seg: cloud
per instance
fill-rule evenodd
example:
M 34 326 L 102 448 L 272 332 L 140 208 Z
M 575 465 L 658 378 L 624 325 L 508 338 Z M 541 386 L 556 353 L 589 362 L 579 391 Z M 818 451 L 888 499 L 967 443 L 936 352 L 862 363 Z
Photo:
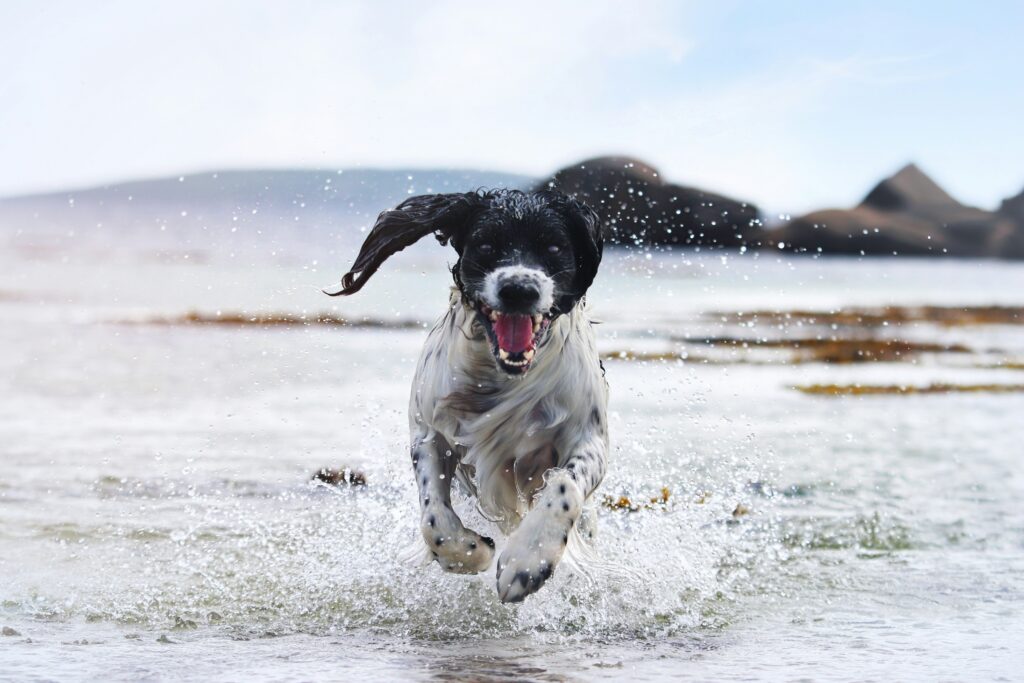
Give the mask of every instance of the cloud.
M 582 13 L 577 3 L 533 2 L 504 7 L 451 1 L 434 3 L 373 4 L 369 3 L 227 3 L 157 6 L 126 3 L 87 8 L 69 3 L 54 11 L 13 17 L 22 29 L 12 34 L 3 55 L 15 67 L 0 77 L 0 88 L 17 94 L 17 103 L 0 114 L 0 152 L 23 163 L 19 173 L 0 171 L 0 186 L 59 183 L 223 165 L 466 164 L 504 167 L 536 173 L 549 170 L 556 149 L 565 142 L 551 137 L 551 121 L 584 121 L 596 107 L 612 65 L 627 59 L 680 61 L 689 47 L 678 31 L 681 4 L 651 1 L 642 12 L 625 11 L 619 3 L 593 2 Z
M 985 139 L 950 134 L 949 126 L 977 127 L 977 111 L 1007 89 L 990 87 L 969 106 L 955 93 L 979 83 L 979 71 L 942 43 L 905 36 L 901 31 L 863 32 L 877 22 L 868 10 L 762 11 L 743 3 L 705 4 L 651 0 L 635 5 L 599 0 L 583 3 L 554 0 L 503 5 L 447 0 L 432 2 L 222 2 L 138 3 L 124 0 L 95 5 L 68 2 L 0 5 L 0 159 L 0 194 L 211 168 L 259 166 L 472 166 L 540 174 L 596 153 L 629 153 L 648 159 L 670 177 L 788 210 L 853 201 L 881 172 L 934 149 L 954 177 L 971 154 L 1012 127 L 1014 106 L 988 107 Z M 1001 144 L 982 171 L 1023 151 L 1018 144 Z M 992 169 L 968 178 L 975 188 L 991 187 Z M 914 21 L 946 21 L 945 13 Z M 961 35 L 952 16 L 948 32 Z

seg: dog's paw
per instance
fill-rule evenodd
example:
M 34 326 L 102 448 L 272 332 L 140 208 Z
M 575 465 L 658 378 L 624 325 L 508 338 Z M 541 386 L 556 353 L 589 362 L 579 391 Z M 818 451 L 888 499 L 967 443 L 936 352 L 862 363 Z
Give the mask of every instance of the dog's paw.
M 510 538 L 508 545 L 500 556 L 497 566 L 497 593 L 502 602 L 518 602 L 537 590 L 549 579 L 566 548 L 570 531 L 580 516 L 584 498 L 578 487 L 565 475 L 546 476 L 546 483 L 533 507 Z
M 465 528 L 454 513 L 447 515 L 437 515 L 433 513 L 426 513 L 423 518 L 421 529 L 424 540 L 434 559 L 445 571 L 463 574 L 471 574 L 485 571 L 492 563 L 495 545 L 492 539 Z
M 550 578 L 553 572 L 555 560 L 549 559 L 533 553 L 522 553 L 518 556 L 511 554 L 507 549 L 499 559 L 497 567 L 497 592 L 500 600 L 504 603 L 515 603 L 520 602 L 537 590 Z

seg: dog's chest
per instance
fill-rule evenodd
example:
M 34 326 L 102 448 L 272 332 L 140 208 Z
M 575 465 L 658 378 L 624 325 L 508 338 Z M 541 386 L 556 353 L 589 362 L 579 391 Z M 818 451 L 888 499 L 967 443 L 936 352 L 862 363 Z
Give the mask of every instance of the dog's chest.
M 559 446 L 564 425 L 555 419 L 554 396 L 522 395 L 519 391 L 509 397 L 501 392 L 491 395 L 490 408 L 479 412 L 462 413 L 455 421 L 455 432 L 451 438 L 457 449 L 463 475 L 469 479 L 483 509 L 513 525 L 525 513 L 534 494 L 543 485 L 545 472 L 560 465 L 560 459 L 564 449 Z
M 570 410 L 562 396 L 549 387 L 533 386 L 524 381 L 511 388 L 491 385 L 479 382 L 463 384 L 454 388 L 442 401 L 444 411 L 451 417 L 452 436 L 458 444 L 470 447 L 483 444 L 501 445 L 503 450 L 513 453 L 534 449 L 543 442 L 555 442 L 561 424 Z

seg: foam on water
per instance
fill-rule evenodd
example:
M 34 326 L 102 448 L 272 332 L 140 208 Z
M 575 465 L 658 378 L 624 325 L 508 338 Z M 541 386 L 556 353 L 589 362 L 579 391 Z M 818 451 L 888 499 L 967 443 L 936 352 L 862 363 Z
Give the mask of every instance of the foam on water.
M 677 493 L 667 506 L 634 513 L 600 509 L 598 538 L 590 549 L 580 549 L 587 561 L 564 564 L 544 589 L 544 597 L 513 608 L 500 604 L 495 596 L 493 570 L 476 577 L 455 576 L 409 559 L 409 546 L 420 547 L 413 486 L 381 484 L 341 489 L 312 484 L 274 492 L 249 484 L 192 487 L 185 481 L 123 481 L 106 477 L 92 486 L 96 495 L 118 504 L 118 516 L 130 522 L 94 526 L 69 524 L 37 528 L 36 533 L 59 543 L 61 560 L 79 565 L 74 579 L 54 584 L 38 576 L 24 575 L 16 583 L 27 595 L 12 604 L 37 618 L 107 620 L 155 629 L 210 627 L 244 635 L 300 633 L 326 634 L 355 629 L 386 629 L 394 635 L 428 639 L 491 638 L 537 633 L 565 636 L 647 638 L 715 625 L 724 618 L 716 605 L 729 599 L 737 580 L 753 571 L 777 545 L 766 518 L 767 505 L 750 519 L 733 520 L 726 505 L 695 501 L 698 490 L 729 498 L 730 481 L 688 481 L 670 478 L 659 481 Z M 164 528 L 151 524 L 158 509 L 181 522 Z M 468 521 L 483 529 L 484 520 L 474 517 L 467 503 L 460 507 Z

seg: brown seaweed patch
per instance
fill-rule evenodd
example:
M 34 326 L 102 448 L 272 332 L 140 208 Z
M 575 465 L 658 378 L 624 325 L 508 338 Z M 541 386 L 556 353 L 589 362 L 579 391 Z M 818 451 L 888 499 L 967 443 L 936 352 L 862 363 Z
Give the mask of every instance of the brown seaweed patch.
M 681 362 L 695 364 L 708 364 L 712 365 L 725 364 L 736 364 L 749 363 L 747 359 L 714 358 L 685 352 L 659 351 L 616 350 L 602 353 L 601 359 L 607 361 L 645 362 L 662 363 L 670 363 Z
M 322 468 L 311 476 L 311 482 L 318 482 L 333 486 L 366 486 L 367 482 L 365 474 L 360 471 L 347 468 Z
M 970 353 L 972 349 L 960 344 L 946 344 L 923 342 L 914 342 L 896 339 L 860 338 L 838 338 L 755 339 L 727 337 L 712 337 L 699 340 L 680 340 L 689 343 L 740 348 L 746 350 L 759 348 L 770 349 L 791 349 L 794 353 L 789 362 L 797 364 L 810 363 L 846 364 L 872 362 L 897 362 L 911 360 L 924 353 Z
M 689 360 L 689 357 L 677 352 L 648 352 L 629 350 L 624 350 L 620 351 L 612 351 L 601 354 L 602 360 L 616 360 L 646 362 L 671 362 Z
M 658 351 L 652 352 L 628 350 L 616 350 L 602 353 L 600 358 L 604 361 L 613 361 L 667 363 L 681 362 L 689 364 L 712 365 L 769 365 L 778 364 L 760 360 L 754 360 L 744 357 L 724 356 L 716 358 L 685 352 Z
M 221 312 L 209 313 L 190 311 L 178 316 L 160 316 L 135 320 L 118 321 L 123 324 L 179 326 L 207 325 L 212 326 L 241 327 L 245 326 L 268 327 L 312 326 L 314 325 L 380 329 L 420 329 L 425 326 L 424 322 L 409 319 L 389 320 L 367 317 L 356 319 L 349 319 L 328 313 L 311 314 L 267 313 Z
M 811 395 L 834 396 L 889 395 L 936 394 L 963 393 L 1015 393 L 1024 392 L 1024 384 L 958 384 L 935 383 L 923 386 L 903 385 L 863 385 L 857 384 L 849 385 L 827 384 L 798 385 L 793 388 L 803 393 Z
M 1024 325 L 1024 306 L 992 306 L 913 306 L 853 307 L 827 311 L 799 310 L 782 311 L 762 310 L 746 312 L 709 312 L 705 316 L 733 323 L 757 323 L 771 325 L 798 323 L 814 325 L 833 325 L 859 327 L 876 327 L 917 322 L 925 322 L 947 327 L 986 325 Z
M 1005 361 L 1000 363 L 980 365 L 975 366 L 976 368 L 981 369 L 1006 370 L 1024 370 L 1024 362 L 1011 362 Z
M 617 496 L 605 495 L 601 501 L 601 505 L 611 510 L 635 512 L 646 509 L 663 508 L 667 506 L 671 495 L 670 490 L 666 487 L 662 487 L 660 492 L 657 496 L 651 497 L 647 500 L 641 500 L 635 501 L 628 496 L 624 495 Z

